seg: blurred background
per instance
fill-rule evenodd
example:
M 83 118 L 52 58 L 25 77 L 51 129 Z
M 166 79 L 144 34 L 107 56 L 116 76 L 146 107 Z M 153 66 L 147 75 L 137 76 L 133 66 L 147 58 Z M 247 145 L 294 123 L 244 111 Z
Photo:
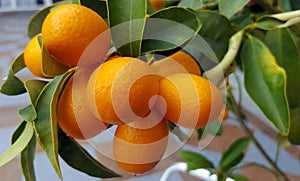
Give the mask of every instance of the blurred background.
M 27 26 L 32 15 L 38 10 L 55 2 L 51 0 L 0 0 L 0 87 L 3 83 L 3 79 L 7 76 L 11 62 L 23 51 L 26 45 L 29 40 L 27 36 Z M 4 152 L 10 145 L 10 138 L 16 127 L 21 121 L 18 115 L 18 110 L 26 106 L 29 102 L 27 95 L 15 96 L 11 97 L 0 94 L 0 154 Z M 214 163 L 218 163 L 223 150 L 238 138 L 245 136 L 241 129 L 234 120 L 234 116 L 229 113 L 229 119 L 223 124 L 223 133 L 222 137 L 215 137 L 209 145 L 204 149 L 198 149 L 196 134 L 193 134 L 190 140 L 180 149 L 185 150 L 192 150 L 204 154 Z M 268 129 L 272 126 L 265 122 L 265 118 L 248 97 L 244 90 L 243 103 L 247 109 L 246 111 L 251 119 L 254 134 L 258 140 L 262 142 L 264 147 L 273 159 L 276 155 L 276 134 Z M 278 164 L 283 171 L 288 172 L 291 180 L 300 180 L 300 167 L 296 157 L 299 153 L 299 148 L 292 148 L 288 150 L 280 149 Z M 157 167 L 147 175 L 138 177 L 133 177 L 127 174 L 122 178 L 106 180 L 159 180 L 166 169 L 175 163 L 180 161 L 177 155 L 178 151 L 161 161 Z M 46 157 L 45 153 L 38 147 L 37 154 L 35 160 L 35 165 L 37 180 L 48 181 L 52 181 L 59 180 Z M 0 168 L 0 180 L 3 181 L 9 180 L 18 181 L 24 180 L 21 169 L 18 157 Z M 253 166 L 242 168 L 241 172 L 251 180 L 276 180 L 275 176 L 261 168 Z M 75 180 L 89 181 L 90 180 L 102 180 L 100 179 L 91 177 L 76 171 L 69 167 L 61 160 L 60 161 L 64 180 L 70 181 Z M 254 146 L 250 143 L 244 162 L 250 162 L 254 160 L 268 167 L 268 165 Z M 86 142 L 82 142 L 82 145 L 93 155 L 99 159 L 103 159 L 110 166 L 114 168 L 113 162 L 107 160 L 100 154 L 95 151 L 93 147 Z M 171 176 L 169 180 L 199 180 L 194 177 L 184 173 L 176 173 Z M 17 74 L 23 79 L 29 79 L 33 76 L 26 69 Z M 233 85 L 236 80 L 232 78 Z M 242 74 L 240 74 L 240 80 L 242 80 Z

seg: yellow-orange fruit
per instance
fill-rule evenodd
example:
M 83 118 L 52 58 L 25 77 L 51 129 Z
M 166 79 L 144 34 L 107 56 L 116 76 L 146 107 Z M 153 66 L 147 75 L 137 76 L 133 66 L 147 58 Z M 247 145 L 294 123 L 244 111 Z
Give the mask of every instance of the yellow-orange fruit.
M 166 58 L 156 61 L 150 66 L 154 69 L 155 73 L 163 77 L 179 73 L 186 73 L 198 75 L 200 76 L 201 75 L 201 71 L 199 66 L 193 57 L 192 57 L 186 53 L 181 51 L 179 51 Z
M 90 106 L 93 113 L 101 118 L 105 122 L 112 124 L 120 124 L 132 122 L 138 118 L 136 117 L 143 117 L 149 113 L 151 106 L 149 104 L 152 97 L 158 94 L 159 85 L 157 76 L 152 74 L 150 66 L 144 62 L 138 59 L 130 57 L 116 57 L 118 58 L 113 58 L 99 66 L 92 74 L 88 82 L 87 95 Z
M 24 52 L 24 62 L 26 66 L 29 70 L 31 72 L 35 75 L 42 78 L 47 78 L 49 77 L 45 75 L 42 70 L 42 48 L 38 40 L 38 36 L 40 36 L 40 34 L 32 38 L 26 46 Z
M 159 110 L 164 110 L 166 105 L 166 111 L 165 118 L 183 127 L 190 128 L 200 128 L 205 126 L 210 122 L 218 118 L 223 107 L 222 97 L 218 89 L 208 80 L 199 76 L 192 74 L 173 74 L 161 80 L 160 83 L 159 95 L 163 98 L 166 104 L 163 104 L 163 101 L 157 101 L 157 106 Z
M 49 52 L 53 56 L 63 63 L 69 66 L 92 65 L 104 58 L 110 46 L 111 39 L 106 22 L 94 11 L 84 6 L 76 4 L 65 4 L 67 5 L 62 5 L 56 8 L 48 14 L 43 23 L 42 28 L 42 33 L 45 46 Z M 83 55 L 85 58 L 80 59 Z
M 57 115 L 57 119 L 58 123 L 61 128 L 68 136 L 79 139 L 86 139 L 95 136 L 101 132 L 106 129 L 107 124 L 102 122 L 102 121 L 94 116 L 90 110 L 87 105 L 86 92 L 87 82 L 90 75 L 95 68 L 96 67 L 85 67 L 79 69 L 68 81 L 64 88 L 64 89 L 59 98 L 57 109 L 56 111 Z
M 166 149 L 168 140 L 168 128 L 166 120 L 158 120 L 155 115 L 145 120 L 141 120 L 128 124 L 118 125 L 115 134 L 113 144 L 113 150 L 114 156 L 118 166 L 124 170 L 131 173 L 137 174 L 141 174 L 149 171 L 154 168 L 161 159 Z M 144 124 L 145 128 L 142 128 Z

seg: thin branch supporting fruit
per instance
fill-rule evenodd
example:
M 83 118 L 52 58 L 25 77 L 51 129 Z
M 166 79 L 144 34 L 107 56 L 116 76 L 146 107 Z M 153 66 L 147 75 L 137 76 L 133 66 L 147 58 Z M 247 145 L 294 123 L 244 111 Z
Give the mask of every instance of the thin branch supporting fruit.
M 244 131 L 251 140 L 262 155 L 265 159 L 272 167 L 275 172 L 277 177 L 278 177 L 278 180 L 283 180 L 287 181 L 289 180 L 288 178 L 280 169 L 276 164 L 269 156 L 261 145 L 256 139 L 247 125 L 243 118 L 244 116 L 242 112 L 241 111 L 239 103 L 238 105 L 231 91 L 230 89 L 228 92 L 228 95 L 230 99 L 232 104 L 232 108 L 237 117 L 237 119 Z

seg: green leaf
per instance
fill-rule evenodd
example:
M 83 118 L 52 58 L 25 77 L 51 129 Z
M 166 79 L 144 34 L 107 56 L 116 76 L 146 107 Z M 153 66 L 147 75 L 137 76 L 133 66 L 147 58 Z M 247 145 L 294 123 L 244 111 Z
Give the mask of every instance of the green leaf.
M 170 132 L 176 136 L 183 142 L 187 141 L 189 139 L 188 135 L 185 134 L 180 128 L 180 127 L 169 121 L 168 122 L 168 127 Z
M 222 169 L 222 170 L 227 171 L 231 168 L 232 168 L 237 165 L 242 161 L 244 157 L 244 153 L 241 153 L 237 155 L 233 158 L 232 159 L 229 164 L 228 162 L 227 165 L 223 164 L 225 165 L 221 165 Z
M 145 53 L 158 51 L 162 51 L 174 49 L 182 45 L 192 38 L 197 34 L 200 29 L 202 25 L 198 17 L 194 13 L 187 9 L 178 7 L 169 7 L 171 8 L 164 9 L 159 11 L 147 18 L 146 24 L 143 37 L 142 48 L 142 53 Z
M 290 108 L 296 108 L 300 106 L 300 78 L 299 74 L 300 70 L 300 58 L 297 45 L 291 33 L 288 29 L 284 28 L 282 29 L 278 29 L 272 30 L 267 32 L 265 39 L 265 43 L 269 48 L 272 53 L 275 57 L 278 65 L 285 69 L 287 80 L 286 88 L 287 90 L 287 96 Z
M 146 20 L 146 13 L 147 7 L 146 0 L 138 0 L 140 1 L 132 0 L 108 0 L 108 7 L 109 25 L 111 29 L 111 33 L 113 42 L 117 49 L 118 53 L 122 56 L 139 57 L 141 50 L 141 41 L 143 34 L 145 24 Z
M 104 166 L 95 159 L 78 143 L 73 139 L 67 136 L 61 131 L 60 133 L 59 154 L 61 157 L 67 164 L 75 169 L 85 173 L 91 176 L 103 178 L 108 178 L 117 177 L 121 176 L 110 170 Z
M 292 9 L 291 5 L 289 1 L 290 0 L 286 1 L 288 0 L 278 0 L 278 3 L 281 10 L 286 11 L 291 11 Z
M 35 173 L 34 170 L 34 160 L 36 148 L 36 138 L 34 135 L 26 147 L 21 153 L 21 159 L 22 171 L 24 175 L 26 181 L 35 181 L 36 179 Z
M 218 7 L 218 3 L 217 1 L 219 0 L 181 0 L 178 5 L 180 7 L 184 7 L 189 8 L 194 10 L 201 9 L 216 9 Z
M 42 72 L 46 75 L 50 77 L 52 77 L 60 75 L 66 72 L 66 71 L 71 68 L 62 63 L 61 63 L 52 56 L 47 50 L 44 46 L 43 44 L 43 40 L 41 35 L 39 35 L 38 38 L 38 40 L 42 50 Z
M 248 181 L 250 180 L 246 177 L 242 175 L 238 174 L 234 174 L 230 173 L 232 174 L 228 174 L 229 177 L 237 181 Z
M 29 95 L 31 104 L 34 106 L 35 106 L 38 98 L 41 92 L 48 82 L 41 80 L 28 80 L 24 82 L 25 86 L 25 87 Z
M 286 78 L 285 71 L 280 67 L 278 65 L 275 58 L 266 46 L 258 39 L 253 37 L 249 37 L 249 39 L 245 43 L 241 55 L 244 73 L 244 78 L 245 86 L 246 90 L 252 99 L 264 114 L 274 125 L 282 135 L 287 135 L 289 131 L 290 125 L 288 104 L 285 91 L 286 83 Z
M 240 138 L 234 142 L 223 154 L 219 166 L 225 171 L 231 168 L 239 163 L 243 158 L 243 153 L 247 147 L 249 143 L 249 138 Z
M 16 141 L 20 136 L 24 130 L 27 124 L 26 120 L 25 122 L 24 120 L 17 128 L 14 132 L 11 139 L 11 144 L 14 144 Z
M 231 19 L 232 24 L 233 24 L 242 28 L 243 28 L 252 23 L 252 16 L 251 18 L 252 12 L 248 10 L 242 14 Z
M 250 0 L 219 0 L 219 8 L 220 12 L 228 18 L 230 18 L 244 7 Z
M 27 123 L 23 131 L 17 140 L 13 143 L 11 147 L 9 148 L 4 152 L 0 155 L 0 167 L 4 165 L 10 161 L 14 158 L 22 151 L 23 151 L 30 141 L 34 133 L 34 131 L 31 123 Z
M 20 110 L 19 111 L 19 116 L 23 119 L 27 121 L 31 121 L 35 120 L 37 115 L 34 107 L 35 107 L 37 99 L 40 93 L 44 87 L 47 83 L 47 82 L 40 80 L 26 80 L 24 84 L 27 91 L 29 95 L 31 104 L 24 108 Z
M 298 0 L 290 0 L 290 3 L 293 11 L 294 10 L 300 9 L 300 5 Z
M 81 4 L 82 5 L 87 7 L 91 9 L 97 13 L 103 18 L 104 18 L 104 19 L 108 17 L 107 12 L 107 4 L 105 0 L 80 0 Z
M 32 121 L 36 119 L 37 115 L 35 110 L 32 104 L 29 105 L 24 108 L 20 110 L 19 111 L 18 113 L 20 117 L 24 120 L 28 121 Z
M 266 16 L 266 17 L 264 16 L 260 18 L 259 18 L 256 23 L 256 26 L 261 29 L 266 30 L 270 30 L 274 29 L 279 26 L 285 23 L 283 22 L 285 21 L 278 20 L 278 19 Z
M 22 81 L 17 77 L 14 75 L 17 73 L 25 67 L 23 56 L 23 53 L 17 57 L 13 62 L 11 65 L 8 75 L 8 76 L 5 82 L 2 86 L 0 90 L 1 93 L 8 95 L 18 95 L 26 92 L 26 90 Z
M 265 40 L 266 45 L 268 46 L 270 50 L 276 58 L 277 64 L 285 69 L 287 79 L 286 88 L 287 97 L 289 105 L 290 111 L 290 131 L 288 137 L 292 144 L 300 144 L 300 96 L 299 91 L 300 93 L 300 78 L 299 74 L 300 70 L 300 58 L 297 45 L 291 32 L 287 28 L 283 28 L 279 29 L 272 30 L 267 32 Z
M 56 115 L 56 107 L 59 95 L 65 83 L 71 75 L 72 75 L 73 71 L 69 71 L 62 75 L 56 77 L 50 82 L 45 86 L 39 97 L 37 101 L 36 107 L 37 117 L 35 121 L 35 129 L 38 136 L 38 140 L 41 146 L 45 151 L 53 167 L 60 178 L 62 178 L 59 166 L 58 158 L 57 125 L 57 120 L 53 119 L 53 115 Z
M 300 140 L 299 136 L 300 132 L 299 133 L 300 125 L 300 105 L 298 108 L 290 109 L 290 116 L 291 124 L 290 131 L 288 137 L 289 141 L 293 144 L 295 144 L 300 145 Z
M 54 5 L 50 5 L 52 6 L 48 6 L 36 12 L 32 17 L 29 23 L 27 31 L 27 34 L 30 39 L 37 35 L 37 34 L 41 33 L 42 24 L 47 15 L 50 13 L 51 9 Z
M 222 126 L 222 124 L 219 119 L 218 121 L 217 119 L 215 120 L 206 126 L 206 127 L 198 129 L 197 131 L 198 135 L 198 140 L 204 139 L 208 134 L 213 135 L 219 136 L 221 135 L 223 131 Z
M 197 10 L 199 11 L 195 11 L 195 15 L 200 19 L 204 26 L 201 28 L 198 34 L 206 40 L 206 41 L 210 46 L 219 60 L 221 60 L 224 56 L 225 55 L 228 48 L 228 42 L 231 37 L 234 33 L 234 29 L 232 26 L 230 21 L 225 17 L 218 13 L 214 11 L 206 10 Z
M 266 30 L 270 30 L 278 28 L 285 28 L 290 26 L 295 25 L 300 23 L 300 10 L 295 11 L 281 13 L 268 15 L 265 15 L 257 19 L 256 23 L 256 27 Z
M 183 160 L 188 164 L 188 168 L 187 171 L 194 170 L 202 168 L 214 168 L 214 167 L 213 163 L 208 160 L 207 158 L 202 155 L 201 154 L 190 151 L 183 150 L 185 151 L 179 151 L 179 157 Z
M 33 135 L 30 141 L 25 148 L 21 153 L 21 163 L 23 174 L 25 178 L 26 181 L 35 181 L 36 179 L 34 169 L 34 160 L 36 148 L 36 139 L 35 135 Z M 18 139 L 24 130 L 27 123 L 26 121 L 23 121 L 12 135 L 12 145 Z
M 204 3 L 203 1 L 195 0 L 183 0 L 181 1 L 180 1 L 178 5 L 179 7 L 183 7 L 187 8 L 196 9 L 202 6 Z
M 147 14 L 151 14 L 155 13 L 155 10 L 153 6 L 150 2 L 151 1 L 147 0 Z

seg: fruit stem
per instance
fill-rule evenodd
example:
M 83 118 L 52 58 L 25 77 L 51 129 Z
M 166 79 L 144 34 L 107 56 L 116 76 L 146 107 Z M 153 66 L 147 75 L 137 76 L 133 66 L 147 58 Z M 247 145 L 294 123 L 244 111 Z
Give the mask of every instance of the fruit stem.
M 283 180 L 287 181 L 289 180 L 287 176 L 281 171 L 277 165 L 269 156 L 261 145 L 256 139 L 247 125 L 243 117 L 245 117 L 241 111 L 240 107 L 242 106 L 238 104 L 237 103 L 231 91 L 232 90 L 228 90 L 228 95 L 231 101 L 232 105 L 233 112 L 236 114 L 238 122 L 239 122 L 244 131 L 256 147 L 265 159 L 271 166 L 276 173 L 276 176 L 280 177 L 277 179 L 279 180 Z

